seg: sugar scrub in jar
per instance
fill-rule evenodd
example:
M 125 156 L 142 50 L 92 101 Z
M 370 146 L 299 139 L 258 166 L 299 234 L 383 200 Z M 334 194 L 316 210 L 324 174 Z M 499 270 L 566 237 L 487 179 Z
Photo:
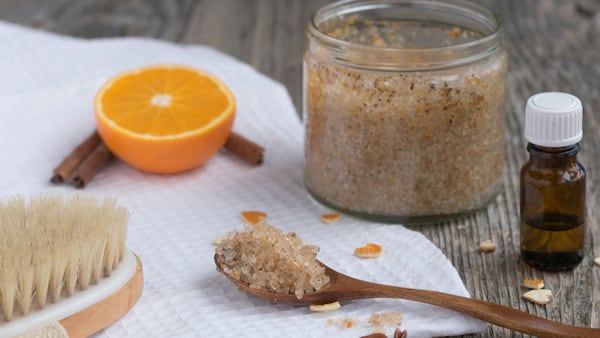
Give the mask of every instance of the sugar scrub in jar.
M 507 57 L 503 47 L 501 25 L 494 13 L 482 6 L 468 1 L 402 0 L 347 0 L 324 6 L 313 15 L 307 30 L 309 41 L 304 58 L 303 117 L 305 128 L 305 158 L 304 177 L 307 190 L 319 202 L 343 212 L 378 221 L 416 223 L 439 221 L 457 216 L 485 207 L 501 189 L 504 160 L 504 148 Z

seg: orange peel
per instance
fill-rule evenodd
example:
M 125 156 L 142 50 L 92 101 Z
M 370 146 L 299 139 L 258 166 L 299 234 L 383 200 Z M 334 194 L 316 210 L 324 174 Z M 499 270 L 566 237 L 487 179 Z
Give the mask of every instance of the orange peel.
M 248 224 L 255 225 L 261 221 L 267 219 L 268 215 L 265 213 L 261 211 L 249 210 L 251 211 L 242 211 L 240 214 L 243 221 Z
M 383 247 L 381 245 L 373 243 L 369 243 L 362 247 L 356 248 L 354 251 L 354 255 L 358 257 L 365 258 L 377 258 L 381 256 L 383 251 Z

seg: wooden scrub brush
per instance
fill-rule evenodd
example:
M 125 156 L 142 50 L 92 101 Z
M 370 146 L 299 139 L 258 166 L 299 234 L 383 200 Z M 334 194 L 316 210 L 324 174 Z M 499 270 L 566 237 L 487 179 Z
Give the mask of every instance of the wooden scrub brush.
M 143 286 L 142 266 L 138 257 L 126 248 L 125 243 L 129 213 L 113 199 L 100 200 L 92 196 L 76 195 L 67 198 L 56 194 L 41 194 L 26 201 L 22 196 L 12 197 L 0 202 L 0 337 L 13 337 L 58 322 L 62 325 L 71 338 L 86 337 L 110 325 L 126 313 L 139 299 Z

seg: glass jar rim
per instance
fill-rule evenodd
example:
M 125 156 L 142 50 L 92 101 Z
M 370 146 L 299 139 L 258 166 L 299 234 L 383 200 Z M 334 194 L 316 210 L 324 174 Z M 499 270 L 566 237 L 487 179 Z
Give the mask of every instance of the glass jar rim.
M 443 69 L 456 67 L 475 62 L 492 54 L 501 49 L 503 44 L 503 29 L 501 19 L 490 9 L 477 3 L 466 0 L 443 1 L 439 0 L 342 0 L 322 7 L 313 14 L 308 25 L 307 32 L 308 37 L 315 40 L 329 51 L 337 62 L 353 68 L 379 69 L 387 71 L 414 71 Z M 455 18 L 469 19 L 473 24 L 479 24 L 481 28 L 477 32 L 482 34 L 481 38 L 453 45 L 428 48 L 412 48 L 376 47 L 340 39 L 329 35 L 321 29 L 320 25 L 341 15 L 356 14 L 374 9 L 393 8 L 391 7 L 416 9 L 432 13 L 444 13 Z

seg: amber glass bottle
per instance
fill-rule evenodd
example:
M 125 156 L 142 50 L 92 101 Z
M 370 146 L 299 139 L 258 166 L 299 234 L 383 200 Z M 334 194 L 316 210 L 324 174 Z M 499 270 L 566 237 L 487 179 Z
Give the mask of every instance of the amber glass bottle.
M 586 176 L 584 168 L 577 160 L 576 156 L 579 150 L 578 142 L 582 139 L 582 108 L 580 100 L 570 94 L 552 92 L 537 94 L 529 99 L 526 106 L 525 137 L 528 141 L 529 161 L 522 167 L 520 175 L 521 257 L 527 263 L 542 270 L 557 271 L 572 269 L 582 260 L 585 226 L 586 205 L 585 201 L 586 183 Z

